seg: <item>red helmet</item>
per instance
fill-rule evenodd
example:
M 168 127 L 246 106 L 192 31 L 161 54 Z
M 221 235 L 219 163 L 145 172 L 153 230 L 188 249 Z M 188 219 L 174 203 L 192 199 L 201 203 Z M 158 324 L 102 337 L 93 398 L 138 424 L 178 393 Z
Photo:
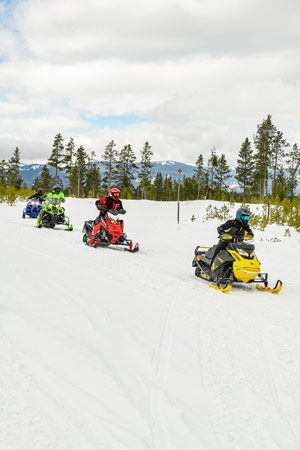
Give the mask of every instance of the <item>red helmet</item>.
M 112 198 L 116 200 L 118 199 L 120 194 L 120 190 L 116 188 L 112 188 L 109 192 L 109 193 Z

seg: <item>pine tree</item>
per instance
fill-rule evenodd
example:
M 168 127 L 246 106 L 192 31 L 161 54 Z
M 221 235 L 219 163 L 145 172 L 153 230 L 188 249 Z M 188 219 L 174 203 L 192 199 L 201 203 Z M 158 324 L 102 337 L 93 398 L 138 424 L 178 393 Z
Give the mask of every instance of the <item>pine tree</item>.
M 101 180 L 100 171 L 96 161 L 94 161 L 94 159 L 96 155 L 94 151 L 92 151 L 91 155 L 88 159 L 87 169 L 86 176 L 86 195 L 92 194 L 92 197 L 95 197 L 98 192 L 99 193 Z
M 249 192 L 253 184 L 254 168 L 253 151 L 251 147 L 251 144 L 248 138 L 246 138 L 241 147 L 238 155 L 236 171 L 236 175 L 235 177 L 237 181 L 239 186 L 243 189 L 243 194 L 245 198 L 247 190 Z
M 154 182 L 154 184 L 153 182 L 156 192 L 156 200 L 161 200 L 162 198 L 163 184 L 164 180 L 162 175 L 161 172 L 157 172 Z
M 4 188 L 5 186 L 6 188 L 7 171 L 7 165 L 5 160 L 1 160 L 0 163 L 0 182 Z
M 261 197 L 268 196 L 268 188 L 269 170 L 271 166 L 271 161 L 274 138 L 276 132 L 276 128 L 273 124 L 271 119 L 271 115 L 268 115 L 266 120 L 263 121 L 262 124 L 257 126 L 257 131 L 254 137 L 254 141 L 257 153 L 254 155 L 255 165 L 254 182 L 257 187 L 257 191 Z
M 18 190 L 20 189 L 23 181 L 22 177 L 19 175 L 20 165 L 20 151 L 18 147 L 17 146 L 13 153 L 13 156 L 9 159 L 8 163 L 7 176 L 7 186 L 9 187 L 11 186 Z
M 277 180 L 277 174 L 278 172 L 281 168 L 283 160 L 286 155 L 285 152 L 285 148 L 290 146 L 283 137 L 283 133 L 278 130 L 277 130 L 274 136 L 271 154 L 271 167 L 273 172 L 272 179 L 272 192 L 277 189 L 276 188 L 276 184 L 280 183 L 281 182 Z
M 146 141 L 144 145 L 143 149 L 141 152 L 141 169 L 139 175 L 140 179 L 141 177 L 140 185 L 139 185 L 142 192 L 142 198 L 145 198 L 145 193 L 149 191 L 151 183 L 150 178 L 151 180 L 151 173 L 153 165 L 152 166 L 151 160 L 151 156 L 153 156 L 153 152 L 151 151 L 151 147 L 149 143 Z
M 208 165 L 209 181 L 209 186 L 212 191 L 215 189 L 216 185 L 215 179 L 216 169 L 218 165 L 218 158 L 217 156 L 215 147 L 214 146 L 211 150 L 211 156 L 208 161 Z
M 75 144 L 74 140 L 71 136 L 69 140 L 69 141 L 65 148 L 65 151 L 62 163 L 64 167 L 65 175 L 66 173 L 68 180 L 70 177 L 70 175 L 73 168 L 73 160 L 75 153 Z
M 222 192 L 228 188 L 227 181 L 230 177 L 230 169 L 225 156 L 224 154 L 221 154 L 217 161 L 217 165 L 215 171 L 215 173 L 216 187 Z
M 70 190 L 72 193 L 76 193 L 77 197 L 81 197 L 84 193 L 86 172 L 87 168 L 87 155 L 83 146 L 79 146 L 77 150 L 75 156 L 75 162 L 74 167 L 70 175 Z
M 63 138 L 62 136 L 59 132 L 54 138 L 53 146 L 51 155 L 48 160 L 48 165 L 54 167 L 55 169 L 55 182 L 57 185 L 58 181 L 58 171 L 63 169 L 64 165 L 64 157 L 63 150 L 64 152 Z
M 35 178 L 34 182 L 32 187 L 37 190 L 38 188 L 42 188 L 44 192 L 45 193 L 50 192 L 54 184 L 54 179 L 50 174 L 50 172 L 47 166 L 48 165 L 44 165 L 41 172 L 40 176 Z
M 109 142 L 109 143 L 105 148 L 105 150 L 102 156 L 104 167 L 105 165 L 103 180 L 108 191 L 109 192 L 111 188 L 113 176 L 114 167 L 116 163 L 116 158 L 118 153 L 116 149 L 115 150 L 116 145 L 113 140 Z
M 297 173 L 299 172 L 300 164 L 300 150 L 297 144 L 295 143 L 292 148 L 290 152 L 288 153 L 287 168 L 289 175 L 287 182 L 287 189 L 288 193 L 292 198 L 294 197 L 294 193 L 297 186 Z
M 164 179 L 163 183 L 163 187 L 162 192 L 163 200 L 167 201 L 171 201 L 173 197 L 173 185 L 171 176 L 167 174 Z
M 197 199 L 201 198 L 200 197 L 200 192 L 205 189 L 205 182 L 206 184 L 205 176 L 204 161 L 203 156 L 204 155 L 200 154 L 197 159 L 196 164 L 197 169 L 194 169 L 197 182 Z
M 189 177 L 183 176 L 181 184 L 181 190 L 183 198 L 183 200 L 190 200 L 195 199 L 196 195 L 197 195 L 196 186 L 197 186 L 195 177 Z
M 283 165 L 282 165 L 278 168 L 277 172 L 276 181 L 273 187 L 273 191 L 272 194 L 273 198 L 279 197 L 279 198 L 281 202 L 284 198 L 286 194 L 287 188 L 287 179 Z
M 134 172 L 137 168 L 135 163 L 136 157 L 132 149 L 130 144 L 125 145 L 119 153 L 118 158 L 115 169 L 114 179 L 116 183 L 120 190 L 122 190 L 125 188 L 130 191 L 133 188 L 132 183 L 134 179 Z

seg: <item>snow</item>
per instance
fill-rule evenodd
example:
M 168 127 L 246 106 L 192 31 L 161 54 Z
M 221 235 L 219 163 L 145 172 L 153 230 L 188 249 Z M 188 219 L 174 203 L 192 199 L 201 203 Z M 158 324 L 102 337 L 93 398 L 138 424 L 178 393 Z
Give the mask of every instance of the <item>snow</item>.
M 67 199 L 65 204 L 75 231 L 36 229 L 34 219 L 21 219 L 24 203 L 11 207 L 0 203 L 1 277 L 0 298 L 0 450 L 298 450 L 300 446 L 300 316 L 298 263 L 300 254 L 299 235 L 294 230 L 291 237 L 284 237 L 285 227 L 271 226 L 265 231 L 256 231 L 256 251 L 263 270 L 269 272 L 271 286 L 280 277 L 284 284 L 282 292 L 276 295 L 257 291 L 253 286 L 234 286 L 228 295 L 209 288 L 206 282 L 195 277 L 191 264 L 195 245 L 210 245 L 216 242 L 219 220 L 203 221 L 209 201 L 182 202 L 180 226 L 176 223 L 177 203 L 125 200 L 125 230 L 129 237 L 140 243 L 140 252 L 133 255 L 115 248 L 93 249 L 83 245 L 81 231 L 84 220 L 94 218 L 97 212 L 92 199 Z
M 164 166 L 165 165 L 172 165 L 177 164 L 173 161 L 160 161 L 162 162 L 157 162 Z

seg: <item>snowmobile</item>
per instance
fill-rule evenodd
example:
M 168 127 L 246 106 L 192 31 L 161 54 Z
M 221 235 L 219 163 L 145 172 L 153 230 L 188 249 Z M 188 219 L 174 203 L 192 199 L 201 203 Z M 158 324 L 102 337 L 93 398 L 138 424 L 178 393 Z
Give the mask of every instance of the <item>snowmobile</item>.
M 257 283 L 256 288 L 262 291 L 273 293 L 277 293 L 281 291 L 282 287 L 282 283 L 279 279 L 272 290 L 268 285 L 268 273 L 261 273 L 260 263 L 256 256 L 254 244 L 249 242 L 254 239 L 249 237 L 232 236 L 228 234 L 224 234 L 218 238 L 228 242 L 226 249 L 220 251 L 215 257 L 212 266 L 211 263 L 217 244 L 210 248 L 206 247 L 197 246 L 195 250 L 195 256 L 191 265 L 195 268 L 195 275 L 210 282 L 209 287 L 213 288 L 224 293 L 228 293 L 231 289 L 233 283 Z M 205 248 L 209 250 L 203 250 Z
M 135 253 L 139 251 L 139 244 L 137 243 L 133 246 L 132 240 L 128 239 L 126 234 L 123 231 L 123 220 L 119 217 L 127 212 L 123 209 L 117 210 L 107 210 L 103 208 L 102 211 L 106 211 L 105 215 L 100 217 L 100 227 L 98 232 L 94 237 L 93 244 L 92 246 L 96 248 L 99 247 L 107 247 L 111 245 L 119 246 L 123 246 L 125 251 L 128 251 L 132 253 Z M 89 220 L 84 222 L 83 229 L 83 241 L 87 245 L 91 245 L 92 230 L 93 230 L 95 224 L 95 220 Z
M 61 204 L 62 199 L 54 197 L 46 197 L 44 205 L 37 218 L 37 227 L 40 228 L 44 227 L 49 228 L 53 228 L 57 225 L 62 225 L 67 226 L 67 231 L 73 231 L 73 226 L 70 222 L 69 217 L 65 217 L 65 211 Z
M 31 218 L 36 218 L 41 210 L 43 206 L 41 202 L 38 199 L 34 198 L 29 201 L 24 209 L 22 214 L 22 218 L 25 219 L 27 215 L 28 216 Z

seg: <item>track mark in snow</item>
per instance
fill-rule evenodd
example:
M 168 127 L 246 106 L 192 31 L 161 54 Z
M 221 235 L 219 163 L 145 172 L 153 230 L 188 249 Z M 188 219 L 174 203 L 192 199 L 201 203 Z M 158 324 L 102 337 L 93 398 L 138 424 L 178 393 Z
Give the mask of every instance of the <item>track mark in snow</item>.
M 24 366 L 11 346 L 5 337 L 1 335 L 0 340 L 0 352 L 1 356 L 0 367 L 0 448 L 4 450 L 21 450 L 29 448 L 33 450 L 64 450 L 60 443 L 60 436 L 55 434 L 49 425 L 41 417 L 32 400 L 32 393 L 35 388 L 35 381 L 33 376 L 27 372 Z
M 299 446 L 293 435 L 290 425 L 282 413 L 282 408 L 276 393 L 276 389 L 271 369 L 266 368 L 268 357 L 261 336 L 260 324 L 257 316 L 239 314 L 242 310 L 241 306 L 234 302 L 227 302 L 227 310 L 220 309 L 219 299 L 215 299 L 205 313 L 205 321 L 200 318 L 199 329 L 199 353 L 203 382 L 210 396 L 210 415 L 212 424 L 224 450 L 271 450 L 298 450 Z
M 166 309 L 165 318 L 161 330 L 160 339 L 155 351 L 153 358 L 155 362 L 155 378 L 157 385 L 150 391 L 150 406 L 152 421 L 151 426 L 154 445 L 154 449 L 157 450 L 163 449 L 168 450 L 173 448 L 171 443 L 166 420 L 168 407 L 170 407 L 165 394 L 167 379 L 170 357 L 172 349 L 173 329 L 174 321 L 179 307 L 181 294 L 183 290 L 183 285 L 181 287 L 174 297 L 165 305 Z

